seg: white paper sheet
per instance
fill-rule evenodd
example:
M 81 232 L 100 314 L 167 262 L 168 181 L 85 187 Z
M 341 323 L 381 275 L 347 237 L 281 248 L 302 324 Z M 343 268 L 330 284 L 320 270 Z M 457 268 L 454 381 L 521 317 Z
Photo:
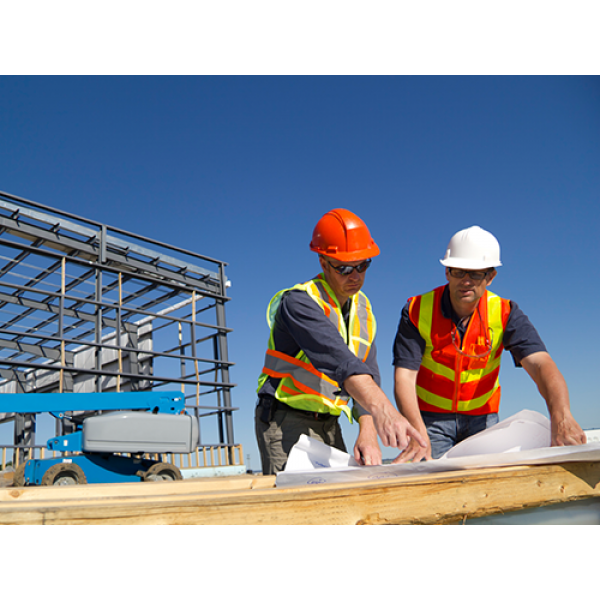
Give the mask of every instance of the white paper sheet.
M 446 456 L 436 460 L 405 464 L 372 466 L 366 467 L 358 466 L 351 456 L 305 436 L 299 441 L 290 454 L 295 454 L 292 464 L 288 463 L 285 470 L 276 475 L 276 487 L 288 487 L 312 484 L 355 482 L 420 475 L 447 471 L 516 465 L 550 464 L 560 462 L 600 461 L 600 442 L 577 446 L 549 447 L 550 424 L 546 417 L 532 411 L 522 411 L 491 428 L 456 445 Z
M 327 445 L 317 440 L 302 434 L 298 441 L 292 449 L 288 458 L 285 469 L 286 472 L 299 471 L 309 471 L 318 468 L 341 468 L 351 466 L 358 466 L 356 460 L 350 455 L 337 449 Z
M 521 451 L 549 447 L 551 443 L 551 424 L 548 418 L 534 411 L 523 410 L 489 428 L 462 441 L 449 450 L 442 458 L 457 458 L 482 454 L 490 454 Z

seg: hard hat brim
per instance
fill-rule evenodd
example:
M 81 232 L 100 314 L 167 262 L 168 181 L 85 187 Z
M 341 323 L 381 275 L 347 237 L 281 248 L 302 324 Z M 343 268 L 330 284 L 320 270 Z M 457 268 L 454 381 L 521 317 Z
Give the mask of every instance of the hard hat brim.
M 443 266 L 451 268 L 457 268 L 465 270 L 479 270 L 498 267 L 503 265 L 500 261 L 488 261 L 468 259 L 453 257 L 455 258 L 441 259 L 440 262 Z
M 366 249 L 348 252 L 344 252 L 335 250 L 324 250 L 318 247 L 314 247 L 312 243 L 310 245 L 310 250 L 324 256 L 343 262 L 350 262 L 364 260 L 378 256 L 380 252 L 379 248 L 373 241 L 370 247 Z

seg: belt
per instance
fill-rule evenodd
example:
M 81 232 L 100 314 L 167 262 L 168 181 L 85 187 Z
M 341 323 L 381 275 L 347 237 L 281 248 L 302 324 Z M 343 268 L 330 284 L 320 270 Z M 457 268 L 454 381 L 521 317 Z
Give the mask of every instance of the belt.
M 276 410 L 283 410 L 292 411 L 296 413 L 301 413 L 310 418 L 314 420 L 321 421 L 325 421 L 331 418 L 336 418 L 338 417 L 329 413 L 324 413 L 308 411 L 294 408 L 285 403 L 276 400 Z

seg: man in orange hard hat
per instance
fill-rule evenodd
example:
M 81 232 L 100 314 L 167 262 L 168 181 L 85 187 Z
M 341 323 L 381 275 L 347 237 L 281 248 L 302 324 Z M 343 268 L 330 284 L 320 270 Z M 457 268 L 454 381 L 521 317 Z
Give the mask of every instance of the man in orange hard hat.
M 403 309 L 393 349 L 395 370 L 395 395 L 397 406 L 426 439 L 428 448 L 411 444 L 397 462 L 441 457 L 457 443 L 497 423 L 500 398 L 499 371 L 502 352 L 505 348 L 511 352 L 516 366 L 522 366 L 536 384 L 547 405 L 551 420 L 552 445 L 578 445 L 586 442 L 586 436 L 571 414 L 568 391 L 565 381 L 533 325 L 515 302 L 501 298 L 488 290 L 497 273 L 496 267 L 501 266 L 499 243 L 493 235 L 476 225 L 458 232 L 450 239 L 444 258 L 439 261 L 445 266 L 447 284 L 425 294 L 411 298 Z
M 378 433 L 384 445 L 402 449 L 406 448 L 411 440 L 424 445 L 424 439 L 391 404 L 381 389 L 375 343 L 376 323 L 369 300 L 361 290 L 371 259 L 379 254 L 379 249 L 363 221 L 347 209 L 335 209 L 323 215 L 314 229 L 310 249 L 318 254 L 322 273 L 309 281 L 281 291 L 272 298 L 267 311 L 270 334 L 264 365 L 259 379 L 255 426 L 264 474 L 273 474 L 284 469 L 290 451 L 302 433 L 346 452 L 338 419 L 342 412 L 352 421 L 354 415 L 359 421 L 359 433 L 354 449 L 355 460 L 364 465 L 381 464 L 381 453 L 377 440 Z M 354 411 L 348 404 L 354 399 Z

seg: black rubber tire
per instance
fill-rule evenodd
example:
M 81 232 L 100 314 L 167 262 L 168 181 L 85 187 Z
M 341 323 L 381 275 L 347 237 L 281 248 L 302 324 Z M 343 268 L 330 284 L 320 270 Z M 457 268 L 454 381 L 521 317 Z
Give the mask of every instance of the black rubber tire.
M 77 465 L 73 463 L 57 463 L 49 468 L 42 477 L 41 485 L 47 486 L 62 485 L 76 485 L 87 484 L 87 479 L 82 469 Z
M 179 469 L 174 465 L 162 462 L 153 465 L 143 474 L 143 481 L 171 481 L 182 480 L 183 478 Z

